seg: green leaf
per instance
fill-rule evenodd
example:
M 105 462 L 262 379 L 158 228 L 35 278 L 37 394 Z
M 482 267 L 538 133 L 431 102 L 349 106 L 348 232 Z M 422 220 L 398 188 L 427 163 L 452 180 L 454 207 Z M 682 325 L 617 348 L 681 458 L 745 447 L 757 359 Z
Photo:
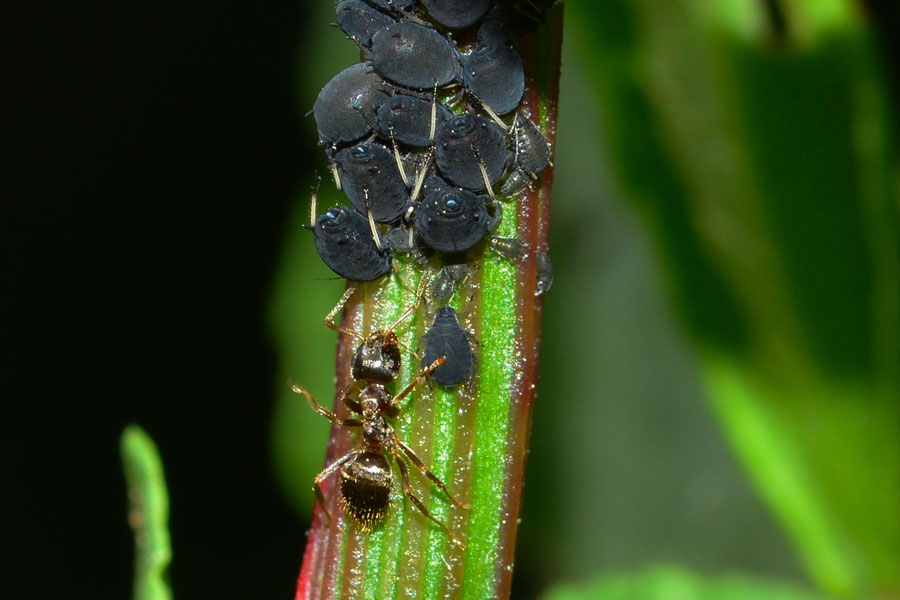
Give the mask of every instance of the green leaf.
M 172 595 L 166 580 L 166 572 L 171 560 L 171 546 L 168 526 L 169 500 L 164 478 L 163 467 L 154 442 L 145 431 L 136 425 L 129 425 L 121 435 L 121 452 L 127 487 L 129 502 L 128 520 L 135 537 L 135 563 L 134 600 L 170 600 Z
M 790 535 L 810 574 L 829 592 L 847 594 L 900 590 L 900 347 L 900 223 L 898 200 L 896 107 L 870 28 L 851 2 L 780 2 L 786 20 L 783 32 L 772 26 L 762 3 L 645 0 L 596 3 L 576 0 L 569 5 L 578 16 L 573 34 L 584 47 L 600 104 L 607 140 L 623 187 L 648 224 L 664 267 L 670 296 L 695 344 L 709 401 L 757 488 Z
M 732 574 L 713 577 L 706 577 L 673 567 L 657 567 L 640 573 L 602 576 L 587 584 L 579 585 L 563 585 L 553 588 L 543 596 L 543 600 L 762 600 L 823 600 L 820 596 L 788 583 L 739 574 Z

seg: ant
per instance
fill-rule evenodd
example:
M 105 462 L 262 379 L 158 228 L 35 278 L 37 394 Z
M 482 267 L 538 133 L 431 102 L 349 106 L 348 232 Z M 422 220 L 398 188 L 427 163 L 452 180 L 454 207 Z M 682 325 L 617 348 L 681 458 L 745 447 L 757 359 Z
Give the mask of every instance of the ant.
M 411 489 L 407 461 L 411 462 L 423 475 L 429 479 L 459 508 L 472 508 L 455 499 L 441 480 L 429 470 L 412 449 L 399 439 L 385 417 L 397 417 L 403 402 L 420 382 L 446 361 L 446 357 L 437 358 L 394 397 L 385 386 L 397 377 L 401 364 L 400 343 L 394 331 L 397 326 L 415 312 L 422 300 L 427 281 L 424 277 L 416 294 L 416 302 L 404 311 L 387 329 L 377 331 L 366 337 L 335 324 L 334 317 L 349 300 L 356 288 L 351 285 L 325 320 L 325 326 L 361 340 L 353 360 L 351 371 L 354 382 L 343 392 L 341 400 L 357 417 L 345 419 L 319 405 L 308 392 L 295 385 L 291 390 L 305 396 L 315 411 L 336 425 L 362 428 L 362 443 L 360 447 L 347 453 L 322 470 L 314 479 L 313 490 L 326 515 L 331 520 L 321 487 L 322 482 L 340 470 L 339 503 L 344 511 L 350 514 L 364 531 L 368 531 L 385 516 L 390 504 L 393 481 L 390 458 L 396 462 L 401 475 L 404 493 L 423 515 L 441 527 L 456 544 L 464 548 L 464 544 L 453 535 L 448 527 L 433 516 Z

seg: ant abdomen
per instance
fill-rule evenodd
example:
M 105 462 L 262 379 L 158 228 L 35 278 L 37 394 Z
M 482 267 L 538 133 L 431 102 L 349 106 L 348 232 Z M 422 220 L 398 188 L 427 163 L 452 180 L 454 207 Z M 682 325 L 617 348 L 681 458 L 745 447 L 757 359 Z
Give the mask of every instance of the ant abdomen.
M 368 531 L 384 517 L 390 504 L 390 496 L 392 488 L 390 464 L 380 452 L 364 451 L 342 469 L 340 487 L 340 502 L 344 511 L 349 514 L 363 530 Z

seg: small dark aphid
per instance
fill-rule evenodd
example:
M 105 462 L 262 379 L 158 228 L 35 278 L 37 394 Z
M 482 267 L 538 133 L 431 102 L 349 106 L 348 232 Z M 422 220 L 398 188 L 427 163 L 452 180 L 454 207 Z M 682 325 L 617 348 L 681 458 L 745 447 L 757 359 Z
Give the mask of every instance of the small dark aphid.
M 368 0 L 369 3 L 381 9 L 397 11 L 404 10 L 415 4 L 416 0 Z
M 450 110 L 442 103 L 407 95 L 397 94 L 380 106 L 377 112 L 378 127 L 383 136 L 393 135 L 394 139 L 401 143 L 413 146 L 429 146 L 433 141 L 437 127 L 452 116 Z
M 447 84 L 455 78 L 457 70 L 457 60 L 450 42 L 436 31 L 415 23 L 407 22 L 401 22 L 389 25 L 376 33 L 372 38 L 373 65 L 386 78 L 400 85 L 411 88 L 430 89 L 435 85 L 441 86 Z
M 398 220 L 405 212 L 409 203 L 409 195 L 397 165 L 394 154 L 383 145 L 375 143 L 363 143 L 340 150 L 335 156 L 335 161 L 341 182 L 341 187 L 355 208 L 362 213 L 367 213 L 367 201 L 370 205 L 374 221 L 382 223 L 389 223 Z
M 361 0 L 344 0 L 336 6 L 337 25 L 346 35 L 354 40 L 359 46 L 367 48 L 371 46 L 371 38 L 378 31 L 391 24 L 397 22 L 393 18 L 374 8 Z
M 431 281 L 429 285 L 429 293 L 432 298 L 439 302 L 446 302 L 451 298 L 455 290 L 456 284 L 466 276 L 469 272 L 468 266 L 463 263 L 445 265 Z
M 485 13 L 491 5 L 492 0 L 423 0 L 423 3 L 434 21 L 450 29 L 463 29 L 475 24 Z
M 390 98 L 390 89 L 377 74 L 363 64 L 355 64 L 335 76 L 320 92 L 314 105 L 313 112 L 321 141 L 336 144 L 355 141 L 370 133 L 374 122 L 376 108 Z
M 535 296 L 539 296 L 548 291 L 552 286 L 554 278 L 554 270 L 552 262 L 548 253 L 542 251 L 537 254 L 537 274 L 535 286 Z
M 334 206 L 315 220 L 314 224 L 305 226 L 314 233 L 316 249 L 323 261 L 330 269 L 340 276 L 354 281 L 371 281 L 379 278 L 390 272 L 392 264 L 392 251 L 382 236 L 375 237 L 374 224 L 370 224 L 365 217 L 342 206 Z M 315 218 L 315 203 L 313 203 L 313 218 Z
M 459 508 L 471 508 L 453 497 L 443 482 L 427 468 L 409 446 L 399 440 L 385 417 L 397 417 L 403 402 L 421 381 L 445 362 L 443 357 L 437 358 L 397 395 L 393 396 L 384 384 L 396 378 L 400 364 L 399 342 L 393 330 L 416 310 L 421 301 L 426 281 L 422 279 L 415 304 L 409 308 L 386 330 L 378 331 L 366 337 L 335 325 L 333 320 L 355 291 L 355 287 L 350 287 L 326 319 L 326 326 L 360 338 L 362 342 L 353 363 L 354 382 L 342 395 L 342 403 L 358 417 L 345 419 L 319 405 L 309 393 L 294 385 L 293 391 L 305 396 L 315 411 L 336 425 L 362 428 L 362 443 L 360 448 L 349 452 L 324 469 L 314 480 L 313 491 L 330 520 L 320 483 L 336 472 L 341 472 L 339 505 L 365 531 L 369 531 L 385 515 L 390 504 L 393 481 L 389 458 L 393 458 L 400 471 L 404 493 L 422 514 L 438 525 L 460 546 L 465 547 L 442 522 L 438 521 L 412 491 L 408 473 L 408 463 L 412 463 L 421 473 L 435 484 Z
M 507 164 L 509 154 L 504 133 L 494 122 L 472 113 L 465 113 L 454 117 L 443 124 L 439 129 L 435 142 L 437 166 L 446 179 L 462 188 L 474 191 L 489 189 L 502 175 Z
M 463 69 L 463 81 L 467 89 L 484 105 L 498 115 L 509 113 L 517 108 L 522 99 L 525 83 L 523 62 L 518 52 L 508 44 L 491 43 L 479 46 L 466 58 Z
M 492 220 L 482 199 L 469 191 L 454 188 L 431 192 L 418 207 L 415 218 L 415 229 L 422 241 L 429 247 L 442 252 L 459 253 L 467 251 L 483 239 L 490 229 Z
M 515 194 L 531 184 L 550 162 L 550 145 L 536 124 L 526 116 L 518 114 L 513 131 L 515 143 L 515 158 L 516 168 L 507 178 L 501 188 L 501 193 L 508 196 Z
M 436 357 L 446 356 L 445 362 L 434 370 L 431 376 L 433 380 L 445 386 L 450 387 L 456 386 L 470 378 L 474 365 L 475 357 L 466 331 L 460 326 L 456 312 L 452 307 L 442 306 L 437 309 L 434 321 L 426 336 L 426 344 L 424 353 L 423 364 L 431 364 Z

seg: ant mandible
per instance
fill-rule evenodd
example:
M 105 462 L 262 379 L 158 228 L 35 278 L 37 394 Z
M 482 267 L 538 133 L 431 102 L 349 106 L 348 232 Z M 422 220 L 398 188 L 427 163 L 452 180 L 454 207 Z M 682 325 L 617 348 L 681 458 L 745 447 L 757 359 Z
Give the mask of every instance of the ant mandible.
M 397 417 L 403 402 L 423 379 L 444 363 L 446 357 L 440 357 L 420 373 L 395 397 L 385 386 L 397 377 L 401 362 L 400 343 L 393 329 L 415 312 L 422 300 L 427 282 L 424 277 L 417 291 L 415 303 L 404 311 L 387 329 L 364 336 L 334 324 L 334 317 L 349 300 L 356 288 L 351 286 L 325 320 L 325 326 L 361 340 L 353 360 L 351 371 L 354 382 L 343 392 L 341 400 L 357 417 L 345 419 L 319 405 L 308 392 L 297 386 L 292 386 L 293 391 L 305 396 L 315 411 L 340 427 L 362 427 L 362 445 L 338 459 L 315 476 L 313 490 L 326 515 L 331 520 L 320 484 L 337 471 L 341 474 L 339 503 L 344 511 L 350 514 L 364 531 L 368 531 L 385 516 L 390 504 L 393 480 L 389 458 L 393 458 L 400 471 L 404 493 L 423 515 L 441 527 L 456 544 L 465 547 L 444 523 L 435 518 L 411 489 L 407 460 L 438 487 L 457 507 L 467 509 L 472 507 L 455 499 L 441 480 L 430 471 L 410 447 L 400 440 L 385 417 Z

